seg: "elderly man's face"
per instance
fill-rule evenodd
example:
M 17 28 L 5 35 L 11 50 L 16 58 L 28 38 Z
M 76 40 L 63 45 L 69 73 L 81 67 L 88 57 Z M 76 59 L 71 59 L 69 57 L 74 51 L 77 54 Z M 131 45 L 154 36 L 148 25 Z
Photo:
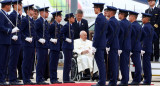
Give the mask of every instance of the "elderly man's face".
M 86 32 L 82 32 L 84 33 L 80 35 L 80 38 L 84 41 L 88 40 L 87 39 L 87 33 Z

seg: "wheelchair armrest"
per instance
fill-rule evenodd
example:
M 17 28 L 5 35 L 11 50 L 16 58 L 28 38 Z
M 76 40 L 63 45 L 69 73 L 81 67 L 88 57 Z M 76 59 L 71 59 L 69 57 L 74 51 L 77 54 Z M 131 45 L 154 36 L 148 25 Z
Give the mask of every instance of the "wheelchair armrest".
M 73 53 L 73 58 L 77 58 L 78 57 L 78 53 L 74 52 Z

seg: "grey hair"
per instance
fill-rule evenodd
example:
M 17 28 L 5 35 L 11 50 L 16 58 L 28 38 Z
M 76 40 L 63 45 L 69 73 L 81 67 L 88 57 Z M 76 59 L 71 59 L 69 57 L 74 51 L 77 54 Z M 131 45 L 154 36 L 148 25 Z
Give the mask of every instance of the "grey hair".
M 77 12 L 74 14 L 83 14 L 83 10 L 79 9 L 75 11 Z
M 80 32 L 80 36 L 84 33 L 85 33 L 87 32 L 83 30 Z

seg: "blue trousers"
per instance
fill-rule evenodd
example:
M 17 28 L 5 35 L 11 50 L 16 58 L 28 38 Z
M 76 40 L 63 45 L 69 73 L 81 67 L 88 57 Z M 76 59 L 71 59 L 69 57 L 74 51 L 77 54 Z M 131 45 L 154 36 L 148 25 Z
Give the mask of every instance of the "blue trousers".
M 130 51 L 128 50 L 123 50 L 120 56 L 120 68 L 122 77 L 121 82 L 125 84 L 128 84 L 129 78 L 129 60 L 130 56 L 129 58 L 130 54 Z
M 144 82 L 147 83 L 151 83 L 152 74 L 151 71 L 151 62 L 150 61 L 151 57 L 151 53 L 149 52 L 145 52 L 145 54 L 143 56 L 143 66 L 144 78 Z
M 118 70 L 117 72 L 118 68 L 118 62 L 117 64 L 118 60 L 118 50 L 116 49 L 111 49 L 109 52 L 109 66 L 111 74 L 111 76 L 109 84 L 112 85 L 116 85 L 117 83 L 117 77 L 118 75 L 117 76 L 118 72 L 117 74 Z
M 71 61 L 73 54 L 72 55 L 73 51 L 72 49 L 63 49 L 64 57 L 64 62 L 63 75 L 63 81 L 70 81 L 69 73 L 71 69 Z
M 10 50 L 10 54 L 8 66 L 9 78 L 9 82 L 12 82 L 17 81 L 17 66 L 20 53 L 21 47 L 21 45 L 11 45 Z
M 35 51 L 35 48 L 26 46 L 24 47 L 23 48 L 23 56 L 22 69 L 23 82 L 30 82 L 30 79 L 32 70 L 32 66 L 33 62 L 32 64 L 33 60 L 32 62 Z
M 5 81 L 6 75 L 7 65 L 9 50 L 9 45 L 0 44 L 0 83 L 7 82 Z
M 131 57 L 134 65 L 135 65 L 135 72 L 133 80 L 135 82 L 141 82 L 141 69 L 142 71 L 141 65 L 140 52 L 135 52 L 137 51 L 133 52 L 131 53 L 133 53 Z
M 36 48 L 37 54 L 37 60 L 36 73 L 36 82 L 40 82 L 44 81 L 43 77 L 44 79 L 44 74 L 46 66 L 46 64 L 48 53 L 48 49 L 46 48 Z
M 96 61 L 99 71 L 99 80 L 98 84 L 101 85 L 105 85 L 106 83 L 106 69 L 104 61 L 104 50 L 102 49 L 97 49 L 97 50 L 94 57 Z
M 49 61 L 50 69 L 50 82 L 58 81 L 57 80 L 57 70 L 59 58 L 59 55 L 60 51 L 56 51 L 52 50 L 50 52 L 50 63 Z

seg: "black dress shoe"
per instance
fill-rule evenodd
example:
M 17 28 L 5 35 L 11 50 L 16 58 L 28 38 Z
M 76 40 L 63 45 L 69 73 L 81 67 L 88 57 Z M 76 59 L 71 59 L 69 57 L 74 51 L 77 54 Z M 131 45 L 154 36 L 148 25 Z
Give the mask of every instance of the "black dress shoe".
M 35 85 L 37 83 L 34 83 L 30 81 L 31 82 L 23 82 L 25 86 L 26 85 Z
M 128 83 L 123 83 L 121 82 L 117 85 L 120 86 L 128 86 Z
M 131 81 L 133 82 L 129 83 L 129 85 L 139 85 L 141 83 L 137 82 Z
M 141 85 L 150 85 L 151 83 L 142 82 L 144 83 L 140 84 Z
M 40 82 L 37 82 L 38 85 L 48 85 L 50 83 L 47 83 L 44 81 Z
M 20 76 L 16 79 L 21 80 L 22 80 L 22 77 Z
M 76 83 L 73 81 L 63 81 L 63 83 Z
M 105 85 L 99 85 L 98 83 L 94 85 L 90 85 L 93 86 L 107 86 Z
M 24 85 L 21 83 L 16 81 L 14 82 L 9 82 L 9 85 Z
M 0 82 L 0 86 L 6 85 L 10 85 L 5 82 Z
M 61 84 L 63 83 L 58 81 L 55 81 L 51 82 L 51 84 Z
M 34 79 L 33 75 L 32 77 L 31 75 L 30 79 Z

